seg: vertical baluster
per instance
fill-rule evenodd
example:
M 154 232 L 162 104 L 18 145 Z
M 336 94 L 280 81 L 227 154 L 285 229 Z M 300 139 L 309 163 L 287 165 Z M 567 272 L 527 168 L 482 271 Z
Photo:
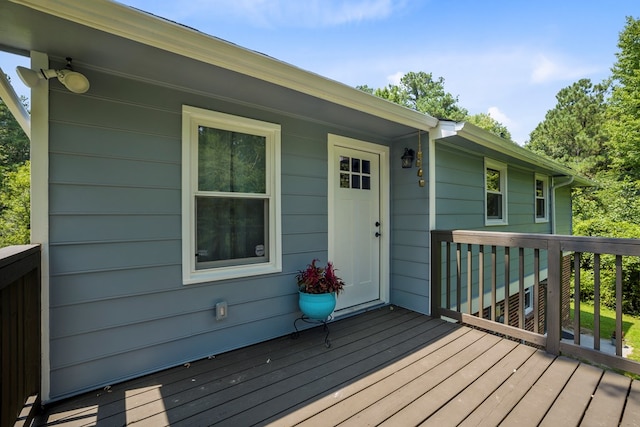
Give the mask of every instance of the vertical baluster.
M 505 262 L 505 285 L 504 296 L 505 294 L 504 301 L 504 311 L 503 318 L 504 324 L 509 324 L 509 315 L 510 309 L 509 305 L 510 293 L 510 247 L 505 247 L 504 264 Z
M 581 298 L 580 294 L 581 280 L 581 253 L 577 251 L 574 255 L 574 342 L 576 345 L 580 345 L 580 332 L 581 328 L 580 311 L 580 302 Z
M 520 247 L 519 250 L 519 294 L 518 317 L 518 326 L 521 330 L 525 328 L 525 310 L 524 306 L 525 302 L 524 295 L 524 248 Z
M 482 243 L 479 247 L 478 261 L 479 265 L 479 288 L 478 299 L 479 305 L 478 314 L 481 319 L 485 317 L 483 312 L 484 310 L 484 246 Z
M 600 267 L 600 254 L 594 254 L 594 332 L 593 330 L 594 338 L 594 350 L 600 350 L 600 286 L 601 282 Z
M 532 304 L 534 316 L 534 325 L 533 332 L 539 333 L 539 276 L 540 264 L 539 253 L 539 249 L 535 248 L 534 251 L 534 286 L 532 298 L 533 298 Z
M 467 243 L 467 296 L 468 314 L 471 315 L 473 314 L 473 306 L 472 301 L 473 303 L 472 274 L 472 265 L 473 267 L 472 258 L 472 245 Z
M 497 272 L 496 257 L 496 253 L 497 249 L 495 245 L 491 249 L 491 320 L 496 322 L 496 288 Z
M 616 264 L 616 325 L 615 329 L 616 333 L 616 338 L 615 343 L 617 356 L 622 356 L 622 286 L 622 255 L 616 255 L 615 266 Z
M 462 290 L 461 285 L 462 270 L 461 261 L 461 244 L 457 242 L 456 247 L 456 267 L 457 265 L 456 274 L 456 311 L 462 312 L 461 307 L 461 294 Z
M 451 242 L 446 242 L 446 282 L 446 294 L 445 298 L 446 300 L 445 304 L 447 309 L 451 309 Z

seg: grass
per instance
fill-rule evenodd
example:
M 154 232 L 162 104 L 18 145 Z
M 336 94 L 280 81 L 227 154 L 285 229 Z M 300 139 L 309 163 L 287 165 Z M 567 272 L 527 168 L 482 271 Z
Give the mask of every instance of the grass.
M 632 347 L 633 351 L 627 358 L 640 362 L 640 318 L 634 316 L 623 314 L 622 328 L 624 333 L 624 338 L 627 344 Z M 615 311 L 601 305 L 600 312 L 600 338 L 606 339 L 610 339 L 615 327 Z M 594 307 L 592 303 L 581 302 L 580 307 L 580 313 L 581 329 L 587 329 L 592 332 L 594 329 Z M 570 315 L 572 320 L 574 317 L 574 304 L 572 300 L 570 307 Z

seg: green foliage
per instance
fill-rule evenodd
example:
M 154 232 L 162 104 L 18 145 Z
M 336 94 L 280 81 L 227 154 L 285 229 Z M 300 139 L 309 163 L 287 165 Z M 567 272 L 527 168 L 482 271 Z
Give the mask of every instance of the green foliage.
M 444 120 L 461 121 L 467 121 L 503 138 L 511 140 L 511 135 L 505 126 L 487 114 L 482 113 L 470 116 L 467 110 L 458 104 L 458 97 L 446 92 L 444 86 L 444 79 L 440 77 L 434 80 L 432 73 L 420 72 L 409 72 L 402 77 L 399 85 L 390 84 L 386 87 L 374 89 L 366 85 L 355 86 L 360 90 L 414 110 L 419 111 Z
M 506 126 L 499 122 L 489 115 L 485 113 L 480 113 L 470 116 L 468 116 L 465 120 L 470 123 L 475 125 L 496 135 L 508 140 L 511 140 L 511 135 Z
M 597 218 L 577 223 L 574 228 L 575 235 L 621 238 L 631 238 L 636 239 L 640 238 L 640 225 L 630 222 L 613 222 L 605 218 Z M 622 257 L 623 312 L 631 314 L 640 314 L 640 257 Z M 615 309 L 616 267 L 616 260 L 614 255 L 601 255 L 600 260 L 601 301 L 604 306 Z M 594 290 L 594 254 L 583 254 L 581 261 L 581 299 L 588 300 L 593 300 Z
M 30 162 L 28 161 L 23 164 L 14 170 L 6 169 L 2 177 L 0 197 L 0 247 L 11 245 L 26 244 L 30 242 Z
M 614 84 L 607 114 L 608 118 L 606 128 L 610 136 L 609 144 L 612 162 L 612 174 L 619 179 L 640 180 L 640 21 L 627 16 L 627 21 L 624 30 L 620 33 L 618 46 L 620 50 L 616 55 L 617 60 L 612 69 Z
M 357 86 L 357 88 L 363 91 L 391 101 L 400 105 L 431 115 L 431 116 L 448 120 L 461 121 L 465 119 L 468 114 L 467 110 L 458 105 L 458 97 L 446 92 L 444 88 L 444 79 L 441 77 L 434 79 L 431 73 L 421 72 L 409 72 L 402 77 L 399 85 L 394 85 L 390 84 L 386 87 L 380 88 L 374 90 L 367 86 Z
M 538 125 L 530 135 L 530 141 L 524 146 L 537 153 L 545 155 L 567 165 L 588 176 L 592 177 L 606 168 L 607 160 L 605 145 L 607 140 L 604 124 L 606 120 L 605 112 L 607 107 L 606 98 L 609 88 L 609 82 L 605 81 L 600 84 L 594 84 L 588 79 L 582 79 L 577 82 L 560 90 L 556 96 L 557 104 L 553 109 L 548 111 L 543 122 Z
M 0 169 L 10 167 L 11 168 L 23 163 L 29 159 L 30 142 L 20 126 L 13 116 L 4 102 L 0 98 Z

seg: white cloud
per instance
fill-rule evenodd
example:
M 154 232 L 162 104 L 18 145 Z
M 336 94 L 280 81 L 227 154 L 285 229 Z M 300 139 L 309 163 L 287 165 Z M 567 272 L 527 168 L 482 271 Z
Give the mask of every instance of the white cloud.
M 395 85 L 399 85 L 401 78 L 407 73 L 400 71 L 397 72 L 391 75 L 387 76 L 387 81 L 388 79 L 389 84 Z
M 531 81 L 536 84 L 557 81 L 570 81 L 578 79 L 598 71 L 596 68 L 588 66 L 572 63 L 572 59 L 568 57 L 550 58 L 549 55 L 541 54 L 537 54 L 532 62 Z
M 508 126 L 512 124 L 512 120 L 504 113 L 497 107 L 493 106 L 488 108 L 488 115 L 499 122 L 508 127 Z

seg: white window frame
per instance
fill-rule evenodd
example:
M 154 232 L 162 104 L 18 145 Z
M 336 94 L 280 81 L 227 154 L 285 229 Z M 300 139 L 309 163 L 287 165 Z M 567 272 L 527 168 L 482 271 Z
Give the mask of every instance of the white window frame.
M 534 218 L 536 223 L 544 223 L 549 222 L 549 177 L 544 175 L 535 174 L 534 183 Z M 539 199 L 544 200 L 544 204 L 545 210 L 543 218 L 538 216 L 538 205 L 537 203 Z M 543 197 L 538 197 L 537 192 L 537 182 L 542 180 L 543 184 Z
M 508 225 L 508 206 L 507 193 L 508 195 L 507 186 L 507 164 L 490 159 L 486 158 L 484 160 L 484 169 L 483 173 L 484 177 L 484 207 L 483 205 L 486 226 L 501 225 Z M 494 194 L 500 194 L 502 197 L 502 218 L 489 218 L 487 214 L 487 195 L 489 192 L 487 182 L 487 169 L 493 169 L 500 172 L 500 192 L 490 192 Z
M 282 272 L 281 227 L 281 129 L 280 125 L 184 105 L 182 111 L 182 262 L 183 284 L 191 284 Z M 195 201 L 198 188 L 198 126 L 203 126 L 264 136 L 266 143 L 266 197 L 269 201 L 268 224 L 268 250 L 269 258 L 267 262 L 227 266 L 196 270 L 196 238 Z
M 524 298 L 524 312 L 525 316 L 526 316 L 532 313 L 534 308 L 534 304 L 533 297 L 534 296 L 533 287 L 531 286 L 532 287 L 525 288 L 524 293 L 525 293 Z M 529 294 L 529 304 L 527 304 L 527 294 Z

